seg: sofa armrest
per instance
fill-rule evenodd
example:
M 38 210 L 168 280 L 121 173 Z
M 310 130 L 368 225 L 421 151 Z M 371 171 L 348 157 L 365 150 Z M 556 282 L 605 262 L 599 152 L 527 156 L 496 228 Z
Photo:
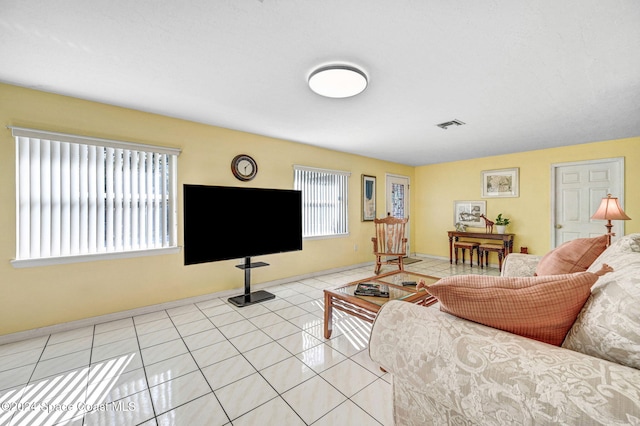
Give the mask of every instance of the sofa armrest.
M 533 276 L 538 263 L 542 257 L 542 256 L 515 253 L 510 253 L 505 258 L 502 269 L 501 276 L 510 277 L 522 277 Z
M 481 325 L 444 313 L 433 307 L 427 308 L 399 301 L 389 301 L 379 312 L 371 333 L 369 349 L 371 359 L 393 375 L 395 424 L 418 424 L 422 422 L 437 424 L 502 424 L 506 423 L 529 424 L 567 423 L 572 424 L 602 424 L 626 423 L 640 417 L 640 370 L 627 367 Z

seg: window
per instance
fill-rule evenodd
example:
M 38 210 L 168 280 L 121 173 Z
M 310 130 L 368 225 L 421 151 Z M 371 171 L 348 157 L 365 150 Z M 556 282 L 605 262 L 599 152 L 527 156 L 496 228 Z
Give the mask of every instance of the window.
M 294 189 L 302 191 L 303 225 L 303 237 L 335 236 L 348 234 L 348 211 L 347 207 L 348 195 L 348 179 L 351 173 L 340 171 L 319 169 L 300 166 L 294 166 Z
M 176 233 L 176 178 L 178 149 L 168 148 L 11 127 L 16 144 L 17 246 L 16 259 L 12 262 L 15 267 L 74 262 L 117 257 L 177 252 Z

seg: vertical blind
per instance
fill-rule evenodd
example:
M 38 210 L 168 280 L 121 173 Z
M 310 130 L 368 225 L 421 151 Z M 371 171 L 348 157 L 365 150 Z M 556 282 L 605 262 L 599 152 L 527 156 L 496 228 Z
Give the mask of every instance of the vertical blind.
M 18 128 L 12 127 L 16 143 L 17 211 L 17 260 L 154 249 L 175 246 L 175 175 L 178 150 L 174 149 Z
M 312 237 L 348 234 L 348 184 L 349 172 L 319 169 L 301 166 L 294 166 L 294 189 L 302 191 L 303 217 L 303 237 Z

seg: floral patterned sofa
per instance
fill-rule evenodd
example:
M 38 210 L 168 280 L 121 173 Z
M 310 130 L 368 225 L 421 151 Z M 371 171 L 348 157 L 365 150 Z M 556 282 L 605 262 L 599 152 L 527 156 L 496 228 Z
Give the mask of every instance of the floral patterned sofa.
M 369 347 L 371 359 L 392 374 L 394 417 L 396 425 L 454 424 L 458 425 L 551 424 L 591 425 L 640 424 L 640 234 L 631 234 L 617 240 L 593 262 L 588 271 L 596 271 L 605 263 L 613 267 L 614 271 L 600 277 L 561 346 L 555 346 L 482 325 L 440 311 L 437 304 L 427 308 L 398 301 L 390 301 L 380 311 L 373 326 Z M 540 256 L 512 254 L 507 256 L 502 276 L 532 276 Z

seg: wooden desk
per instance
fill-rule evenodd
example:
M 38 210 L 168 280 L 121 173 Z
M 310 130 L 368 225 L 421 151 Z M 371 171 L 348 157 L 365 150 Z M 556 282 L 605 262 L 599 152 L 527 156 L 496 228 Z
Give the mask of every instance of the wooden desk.
M 482 232 L 470 232 L 448 231 L 449 243 L 450 264 L 453 264 L 453 242 L 459 240 L 459 237 L 463 237 L 466 239 L 498 240 L 503 241 L 504 252 L 504 256 L 513 252 L 513 241 L 515 234 L 508 233 L 502 234 L 489 234 Z

